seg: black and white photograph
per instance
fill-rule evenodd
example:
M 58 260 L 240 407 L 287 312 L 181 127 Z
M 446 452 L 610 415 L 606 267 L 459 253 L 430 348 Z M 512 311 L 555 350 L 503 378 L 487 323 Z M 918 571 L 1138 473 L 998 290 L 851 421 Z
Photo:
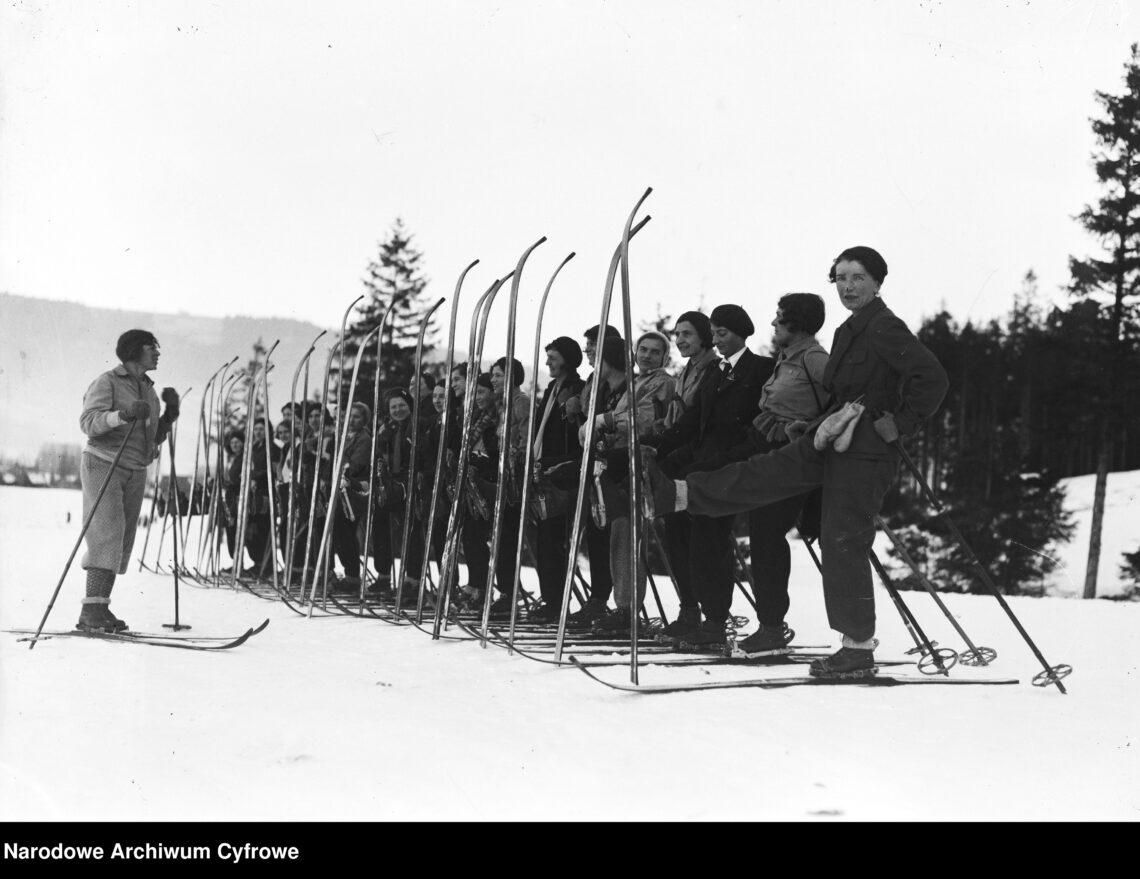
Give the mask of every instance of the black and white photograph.
M 814 827 L 874 823 L 1120 823 L 1140 820 L 1140 516 L 1140 6 L 1133 0 L 1015 2 L 886 0 L 280 0 L 13 0 L 0 8 L 0 820 L 4 862 L 316 862 L 318 838 L 281 830 L 302 823 L 782 822 Z

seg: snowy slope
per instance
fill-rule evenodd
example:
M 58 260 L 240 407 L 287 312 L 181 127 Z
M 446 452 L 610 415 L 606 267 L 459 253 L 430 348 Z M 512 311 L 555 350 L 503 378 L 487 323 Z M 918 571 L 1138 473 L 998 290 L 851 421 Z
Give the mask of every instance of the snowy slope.
M 543 665 L 469 642 L 441 641 L 378 621 L 299 618 L 281 604 L 225 589 L 182 584 L 180 618 L 198 634 L 234 634 L 269 617 L 269 629 L 233 652 L 210 654 L 74 639 L 53 639 L 30 650 L 12 634 L 0 634 L 0 821 L 44 820 L 739 819 L 821 820 L 1062 819 L 1136 820 L 1140 815 L 1140 684 L 1135 649 L 1140 603 L 1010 598 L 1009 602 L 1050 662 L 1073 664 L 1068 696 L 1028 685 L 1039 666 L 992 597 L 949 595 L 944 598 L 974 641 L 999 650 L 996 667 L 968 673 L 1019 677 L 1021 686 L 729 690 L 656 696 L 614 693 L 571 669 Z M 78 531 L 80 496 L 74 492 L 0 488 L 0 628 L 37 626 Z M 154 631 L 173 620 L 172 579 L 132 570 L 117 583 L 113 608 L 136 628 Z M 835 644 L 824 618 L 819 580 L 806 553 L 795 547 L 791 623 L 804 644 Z M 885 593 L 879 592 L 881 659 L 899 658 L 911 644 Z M 47 628 L 69 628 L 77 617 L 83 575 L 74 569 L 62 589 Z M 751 670 L 648 667 L 641 672 L 642 683 L 756 674 Z M 960 648 L 957 636 L 924 595 L 905 595 L 932 638 Z M 1131 500 L 1140 474 L 1114 476 L 1113 500 Z M 1116 508 L 1107 518 L 1115 540 L 1124 518 Z M 627 668 L 604 669 L 616 680 L 628 679 Z M 775 667 L 760 674 L 787 675 L 795 671 Z

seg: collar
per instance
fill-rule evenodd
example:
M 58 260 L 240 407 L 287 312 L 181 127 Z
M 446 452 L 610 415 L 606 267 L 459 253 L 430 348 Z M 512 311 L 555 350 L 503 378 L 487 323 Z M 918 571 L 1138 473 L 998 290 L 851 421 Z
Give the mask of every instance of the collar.
M 812 335 L 793 344 L 781 350 L 779 360 L 785 360 L 790 359 L 800 353 L 818 345 L 818 341 L 816 337 Z
M 697 370 L 719 359 L 719 355 L 715 348 L 711 347 L 706 349 L 699 355 L 690 358 L 685 368 L 687 370 Z
M 746 346 L 740 349 L 734 354 L 722 361 L 729 364 L 730 371 L 734 368 L 745 353 L 748 350 Z
M 885 303 L 880 296 L 876 296 L 870 303 L 858 312 L 851 315 L 846 320 L 841 326 L 846 326 L 853 334 L 857 334 L 863 330 L 873 317 L 886 308 Z
M 125 367 L 122 362 L 111 370 L 118 377 L 133 379 L 132 375 Z M 141 377 L 148 385 L 153 386 L 154 382 L 150 377 L 143 373 Z

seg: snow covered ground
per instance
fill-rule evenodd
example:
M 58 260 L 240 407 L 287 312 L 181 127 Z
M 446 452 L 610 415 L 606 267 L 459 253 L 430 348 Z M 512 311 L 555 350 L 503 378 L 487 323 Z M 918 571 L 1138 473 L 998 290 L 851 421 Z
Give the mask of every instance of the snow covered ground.
M 573 669 L 543 665 L 470 642 L 434 641 L 417 630 L 351 618 L 309 619 L 247 593 L 182 584 L 180 616 L 196 635 L 235 634 L 269 617 L 269 629 L 234 651 L 212 654 L 70 638 L 43 641 L 32 651 L 13 634 L 0 634 L 0 821 L 486 820 L 490 819 L 999 820 L 1140 819 L 1140 681 L 1135 646 L 1140 627 L 1140 603 L 1010 598 L 1010 604 L 1051 664 L 1072 664 L 1068 696 L 1028 684 L 1040 667 L 992 597 L 948 595 L 944 599 L 972 639 L 1000 652 L 993 669 L 964 669 L 954 675 L 1017 676 L 1020 686 L 740 689 L 650 696 L 612 692 Z M 80 496 L 77 492 L 0 488 L 0 628 L 37 626 L 80 527 Z M 117 583 L 113 609 L 139 630 L 156 631 L 174 619 L 172 579 L 134 570 Z M 1139 472 L 1112 476 L 1101 592 L 1116 592 L 1118 553 L 1140 543 L 1127 514 L 1140 483 Z M 835 644 L 825 622 L 819 580 L 805 551 L 795 546 L 791 622 L 802 644 Z M 797 673 L 786 667 L 756 670 L 647 667 L 641 683 Z M 885 592 L 878 592 L 880 659 L 899 658 L 911 644 Z M 46 628 L 70 628 L 77 617 L 84 579 L 76 564 L 61 591 Z M 926 596 L 904 593 L 931 637 L 956 648 L 961 641 Z M 1060 570 L 1083 571 L 1083 544 L 1063 549 Z M 1091 491 L 1091 477 L 1073 481 L 1074 507 Z M 616 680 L 628 679 L 628 668 L 603 669 Z

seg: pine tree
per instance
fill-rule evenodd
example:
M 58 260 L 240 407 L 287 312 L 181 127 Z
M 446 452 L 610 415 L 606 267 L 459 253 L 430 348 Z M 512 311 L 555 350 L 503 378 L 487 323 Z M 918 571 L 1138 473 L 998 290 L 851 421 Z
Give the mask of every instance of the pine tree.
M 1125 583 L 1125 589 L 1119 597 L 1123 600 L 1129 600 L 1140 601 L 1140 549 L 1130 553 L 1122 553 L 1123 561 L 1120 565 L 1119 571 L 1121 578 Z
M 395 306 L 383 332 L 380 368 L 380 388 L 406 387 L 412 375 L 421 319 L 428 306 L 425 293 L 429 280 L 423 273 L 421 266 L 423 255 L 413 244 L 413 236 L 406 228 L 401 218 L 397 218 L 385 238 L 379 242 L 378 257 L 368 263 L 363 281 L 367 297 L 356 318 L 347 329 L 344 348 L 345 362 L 341 389 L 342 399 L 347 399 L 352 364 L 363 338 L 378 326 L 389 304 L 395 302 Z M 376 339 L 372 338 L 363 355 L 357 380 L 356 398 L 371 405 L 371 391 L 376 373 Z M 424 353 L 434 347 L 435 319 L 434 315 L 424 339 Z
M 1136 336 L 1136 303 L 1140 282 L 1140 49 L 1133 43 L 1129 62 L 1125 65 L 1124 94 L 1094 93 L 1105 115 L 1090 120 L 1098 147 L 1093 155 L 1095 172 L 1105 191 L 1095 206 L 1087 204 L 1076 218 L 1083 228 L 1094 236 L 1106 252 L 1104 259 L 1070 257 L 1071 292 L 1101 303 L 1099 346 L 1088 355 L 1101 357 L 1108 368 L 1101 399 L 1089 401 L 1100 404 L 1096 482 L 1088 561 L 1083 597 L 1095 598 L 1107 476 L 1113 461 L 1113 448 L 1122 424 L 1126 396 L 1125 375 L 1129 344 Z
M 932 480 L 944 497 L 948 513 L 1003 591 L 1011 594 L 1039 592 L 1041 580 L 1051 567 L 1051 545 L 1068 539 L 1073 529 L 1064 510 L 1064 492 L 1055 473 L 1029 463 L 1035 452 L 1026 434 L 1033 434 L 1034 410 L 1027 396 L 1026 376 L 1032 369 L 1032 354 L 1040 348 L 1046 332 L 1045 322 L 1034 302 L 1034 278 L 1030 271 L 1005 328 L 998 321 L 979 328 L 969 323 L 961 328 L 944 312 L 925 322 L 918 335 L 940 359 L 950 376 L 950 387 L 940 415 L 927 428 Z M 925 501 L 913 490 L 893 495 L 883 509 L 916 560 L 927 565 L 932 579 L 942 587 L 966 591 L 982 591 L 969 559 L 940 520 L 924 515 Z

